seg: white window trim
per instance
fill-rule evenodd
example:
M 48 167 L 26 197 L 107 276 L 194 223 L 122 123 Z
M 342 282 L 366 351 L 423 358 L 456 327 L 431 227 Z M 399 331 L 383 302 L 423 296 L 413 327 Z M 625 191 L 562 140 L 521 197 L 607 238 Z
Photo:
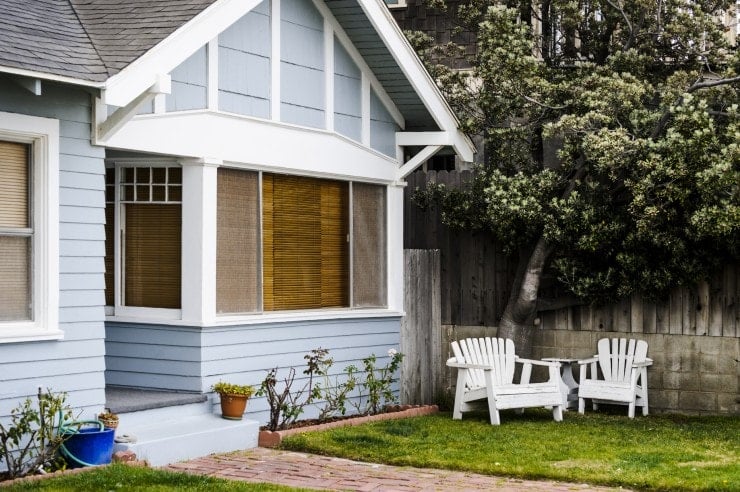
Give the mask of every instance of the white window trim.
M 394 4 L 390 4 L 386 3 L 387 7 L 391 10 L 398 9 L 403 9 L 407 8 L 407 1 L 405 0 L 398 0 L 398 3 Z
M 121 169 L 126 168 L 147 167 L 151 168 L 160 167 L 181 167 L 175 160 L 166 158 L 154 158 L 150 159 L 112 159 L 106 160 L 106 164 L 112 165 L 115 170 L 114 193 L 114 278 L 114 306 L 105 306 L 106 318 L 114 319 L 123 318 L 141 321 L 180 320 L 182 316 L 182 309 L 152 308 L 147 307 L 129 306 L 124 304 L 123 293 L 125 288 L 124 281 L 124 266 L 122 257 L 123 247 L 121 235 L 124 218 L 124 210 L 123 205 L 125 205 L 120 198 L 120 181 Z M 182 208 L 183 201 L 179 201 Z M 181 283 L 183 277 L 181 272 Z
M 63 333 L 59 328 L 59 147 L 60 132 L 58 120 L 40 117 L 0 112 L 0 140 L 11 141 L 30 144 L 32 148 L 32 188 L 33 212 L 32 321 L 22 321 L 0 322 L 0 343 L 63 339 Z

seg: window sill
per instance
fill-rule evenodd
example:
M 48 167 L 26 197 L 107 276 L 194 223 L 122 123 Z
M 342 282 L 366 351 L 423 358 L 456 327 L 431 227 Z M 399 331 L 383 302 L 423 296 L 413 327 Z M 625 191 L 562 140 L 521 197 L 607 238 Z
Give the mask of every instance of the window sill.
M 64 337 L 64 332 L 58 329 L 52 330 L 42 330 L 37 328 L 9 327 L 3 327 L 0 322 L 0 344 L 11 343 L 18 343 L 62 340 Z
M 175 319 L 166 319 L 153 316 L 128 316 L 124 315 L 112 316 L 106 316 L 106 321 L 115 322 L 198 327 L 202 328 L 247 325 L 309 321 L 336 320 L 371 318 L 399 318 L 405 316 L 405 312 L 382 308 L 369 308 L 365 309 L 344 309 L 289 311 L 233 315 L 222 315 L 207 321 L 199 321 Z

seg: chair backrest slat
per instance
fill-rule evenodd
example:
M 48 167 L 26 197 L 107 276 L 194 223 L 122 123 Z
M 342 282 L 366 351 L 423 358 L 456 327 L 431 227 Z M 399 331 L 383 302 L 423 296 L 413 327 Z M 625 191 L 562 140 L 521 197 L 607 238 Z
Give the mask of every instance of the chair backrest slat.
M 513 341 L 509 339 L 498 339 L 505 344 L 505 379 L 502 384 L 512 384 L 514 376 L 515 366 L 515 349 Z

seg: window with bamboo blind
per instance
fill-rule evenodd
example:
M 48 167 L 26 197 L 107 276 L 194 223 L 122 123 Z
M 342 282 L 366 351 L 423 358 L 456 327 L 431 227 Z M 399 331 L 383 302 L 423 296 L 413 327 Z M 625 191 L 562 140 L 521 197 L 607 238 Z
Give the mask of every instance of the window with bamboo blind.
M 259 229 L 259 173 L 226 168 L 219 168 L 217 176 L 217 210 L 216 309 L 218 314 L 229 314 L 253 312 L 259 310 L 261 306 L 259 271 L 260 238 Z
M 263 210 L 262 222 L 263 232 L 263 307 L 264 311 L 341 307 L 349 307 L 349 183 L 294 176 L 264 174 L 262 190 Z
M 106 254 L 105 261 L 106 305 L 115 305 L 115 244 L 120 248 L 121 266 L 121 304 L 125 306 L 173 309 L 181 309 L 181 289 L 182 171 L 180 167 L 160 167 L 138 166 L 106 170 Z M 116 237 L 115 220 L 116 211 L 120 214 L 120 240 Z M 119 196 L 114 195 L 117 186 Z
M 34 234 L 31 211 L 31 196 L 30 185 L 31 179 L 30 146 L 26 144 L 0 141 L 0 321 L 11 321 L 28 320 L 32 319 L 31 266 L 33 235 Z

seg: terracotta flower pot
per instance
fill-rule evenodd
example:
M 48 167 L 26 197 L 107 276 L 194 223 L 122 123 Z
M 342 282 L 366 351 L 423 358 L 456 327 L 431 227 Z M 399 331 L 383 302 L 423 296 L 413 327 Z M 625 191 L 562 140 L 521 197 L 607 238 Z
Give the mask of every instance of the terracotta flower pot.
M 220 401 L 223 418 L 233 420 L 242 420 L 246 408 L 248 397 L 243 395 L 227 394 L 220 393 Z

